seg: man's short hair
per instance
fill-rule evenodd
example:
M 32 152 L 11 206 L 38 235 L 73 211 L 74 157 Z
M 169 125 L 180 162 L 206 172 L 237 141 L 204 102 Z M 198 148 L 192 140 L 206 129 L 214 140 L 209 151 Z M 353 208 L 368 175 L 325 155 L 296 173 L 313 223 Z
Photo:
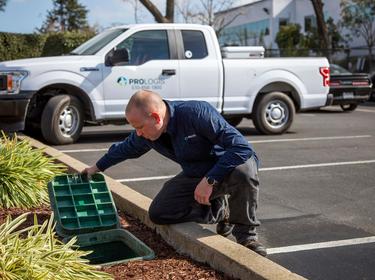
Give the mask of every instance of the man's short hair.
M 150 110 L 157 109 L 157 111 L 160 107 L 163 101 L 161 97 L 158 93 L 148 90 L 139 90 L 132 95 L 126 107 L 125 113 L 127 114 L 134 108 L 136 108 L 143 112 L 147 115 L 151 113 Z

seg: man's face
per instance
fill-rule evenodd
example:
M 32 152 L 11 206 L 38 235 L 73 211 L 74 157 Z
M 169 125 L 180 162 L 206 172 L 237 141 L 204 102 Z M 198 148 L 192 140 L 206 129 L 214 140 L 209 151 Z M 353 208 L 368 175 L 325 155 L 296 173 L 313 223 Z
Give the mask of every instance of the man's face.
M 147 139 L 153 141 L 157 140 L 163 132 L 162 130 L 163 120 L 158 117 L 157 113 L 151 113 L 146 115 L 142 112 L 136 108 L 133 108 L 126 116 L 126 117 L 130 125 L 136 129 L 137 135 Z

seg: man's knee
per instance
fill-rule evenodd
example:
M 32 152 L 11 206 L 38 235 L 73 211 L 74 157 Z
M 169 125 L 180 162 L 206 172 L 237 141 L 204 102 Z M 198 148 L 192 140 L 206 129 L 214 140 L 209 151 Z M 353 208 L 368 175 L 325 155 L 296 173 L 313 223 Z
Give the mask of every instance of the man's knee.
M 232 177 L 236 180 L 245 183 L 251 183 L 249 184 L 259 183 L 259 180 L 257 166 L 254 160 L 252 158 L 243 164 L 236 167 L 233 171 Z
M 154 201 L 153 201 L 150 206 L 149 211 L 149 217 L 151 221 L 155 224 L 160 224 L 158 225 L 166 224 L 166 223 L 162 218 L 163 213 L 160 211 L 160 207 L 158 207 Z

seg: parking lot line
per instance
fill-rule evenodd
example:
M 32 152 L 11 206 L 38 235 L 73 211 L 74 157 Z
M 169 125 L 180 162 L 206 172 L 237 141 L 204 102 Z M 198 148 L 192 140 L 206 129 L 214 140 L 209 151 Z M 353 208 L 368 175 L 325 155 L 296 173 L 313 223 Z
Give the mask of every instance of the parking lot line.
M 356 135 L 352 136 L 341 136 L 321 137 L 301 138 L 276 139 L 258 140 L 252 141 L 248 141 L 248 142 L 253 144 L 260 143 L 266 143 L 283 142 L 287 142 L 306 141 L 312 141 L 331 140 L 349 139 L 364 138 L 369 138 L 373 136 L 371 135 Z
M 365 109 L 358 109 L 357 107 L 356 111 L 365 112 L 375 113 L 375 110 Z
M 332 166 L 351 165 L 366 164 L 375 163 L 375 160 L 363 160 L 362 161 L 358 161 L 338 162 L 324 163 L 312 164 L 300 165 L 286 166 L 274 167 L 264 168 L 260 168 L 259 171 L 267 171 L 284 170 L 293 169 L 308 168 L 321 167 Z
M 275 139 L 260 140 L 248 141 L 248 142 L 253 144 L 260 143 L 264 143 L 285 142 L 306 141 L 312 141 L 333 140 L 348 139 L 365 138 L 369 138 L 373 136 L 371 135 L 356 135 L 352 136 L 340 136 L 322 137 L 300 138 Z M 96 152 L 107 151 L 109 147 L 108 148 L 86 149 L 79 149 L 59 150 L 60 151 L 66 153 L 79 153 L 92 152 Z
M 293 169 L 310 168 L 321 167 L 332 166 L 351 165 L 368 164 L 375 163 L 375 160 L 361 160 L 363 161 L 359 161 L 337 162 L 326 163 L 310 164 L 303 165 L 283 166 L 276 167 L 260 168 L 259 171 L 261 172 L 267 171 L 288 170 Z M 160 180 L 169 179 L 177 175 L 166 175 L 164 176 L 143 177 L 124 179 L 117 179 L 118 182 L 134 182 L 143 181 Z
M 168 179 L 172 178 L 177 175 L 177 174 L 175 175 L 158 176 L 150 177 L 141 177 L 137 178 L 123 179 L 118 179 L 115 181 L 122 182 L 132 182 L 143 181 L 160 180 Z
M 92 152 L 102 151 L 106 151 L 110 148 L 100 148 L 98 149 L 79 149 L 63 150 L 58 150 L 65 153 L 75 153 Z
M 302 251 L 321 249 L 326 248 L 330 248 L 346 246 L 357 245 L 361 244 L 374 243 L 375 241 L 375 236 L 371 236 L 369 237 L 349 239 L 334 241 L 315 243 L 306 244 L 300 245 L 295 245 L 283 247 L 270 248 L 266 250 L 269 255 L 273 254 L 288 253 Z

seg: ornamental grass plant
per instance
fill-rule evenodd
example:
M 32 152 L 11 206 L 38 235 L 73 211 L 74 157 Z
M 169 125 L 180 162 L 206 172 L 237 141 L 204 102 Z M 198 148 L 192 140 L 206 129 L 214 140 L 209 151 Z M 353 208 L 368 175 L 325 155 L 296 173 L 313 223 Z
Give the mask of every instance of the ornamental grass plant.
M 26 220 L 28 213 L 25 213 L 14 219 L 8 216 L 6 222 L 0 225 L 0 279 L 9 280 L 34 280 L 91 279 L 99 279 L 104 280 L 109 279 L 113 279 L 112 276 L 104 272 L 97 271 L 95 267 L 88 264 L 88 260 L 81 258 L 91 253 L 77 250 L 75 245 L 76 239 L 75 237 L 65 244 L 58 240 L 55 235 L 53 221 L 53 215 L 41 225 L 37 224 L 36 216 L 34 214 L 34 225 L 28 227 L 23 229 L 18 229 Z
M 7 137 L 3 131 L 0 137 L 0 208 L 9 208 L 13 207 L 26 208 L 37 207 L 48 203 L 47 183 L 55 176 L 63 173 L 66 169 L 65 165 L 55 163 L 53 158 L 50 158 L 43 154 L 43 149 L 37 149 L 33 148 L 28 140 L 19 140 L 16 136 L 12 137 Z

